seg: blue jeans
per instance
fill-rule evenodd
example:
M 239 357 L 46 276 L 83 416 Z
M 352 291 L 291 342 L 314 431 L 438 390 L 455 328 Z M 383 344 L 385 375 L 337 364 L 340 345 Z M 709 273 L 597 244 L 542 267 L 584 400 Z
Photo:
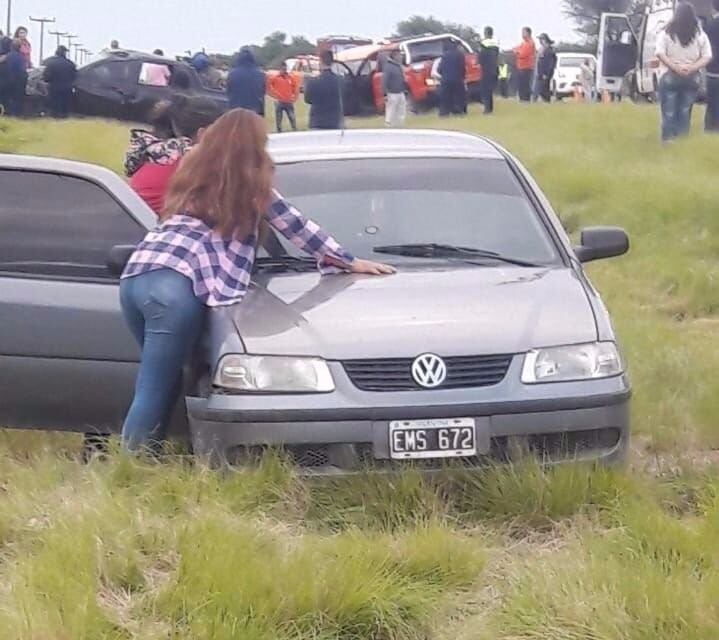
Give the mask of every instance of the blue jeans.
M 667 141 L 688 134 L 690 129 L 692 109 L 697 97 L 699 86 L 699 82 L 697 76 L 686 77 L 667 71 L 660 80 L 659 92 L 662 122 L 662 140 Z
M 164 438 L 167 422 L 172 412 L 181 388 L 183 366 L 188 360 L 203 328 L 205 305 L 195 296 L 190 279 L 173 270 L 164 268 L 121 280 L 120 297 L 123 314 L 130 329 L 141 348 L 141 361 L 135 387 L 134 399 L 125 420 L 122 432 L 123 449 L 134 451 L 158 443 Z

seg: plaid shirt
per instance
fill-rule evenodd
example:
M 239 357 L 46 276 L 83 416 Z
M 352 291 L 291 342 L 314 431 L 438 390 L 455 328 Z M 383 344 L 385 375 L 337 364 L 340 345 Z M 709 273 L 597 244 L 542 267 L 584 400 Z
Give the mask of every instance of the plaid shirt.
M 128 278 L 166 267 L 177 271 L 192 280 L 195 295 L 209 307 L 225 306 L 241 302 L 249 285 L 256 252 L 257 234 L 252 234 L 243 240 L 223 238 L 199 219 L 178 213 L 166 220 L 146 235 L 128 262 L 122 278 Z M 273 200 L 265 218 L 268 223 L 301 250 L 317 258 L 320 271 L 325 274 L 349 267 L 355 258 L 314 222 L 306 218 L 276 191 Z

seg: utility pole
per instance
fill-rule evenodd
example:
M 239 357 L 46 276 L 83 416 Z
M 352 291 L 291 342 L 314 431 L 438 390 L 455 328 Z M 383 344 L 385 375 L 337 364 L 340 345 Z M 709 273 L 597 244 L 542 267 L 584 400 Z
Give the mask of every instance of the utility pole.
M 80 36 L 69 34 L 65 34 L 64 36 L 67 40 L 68 51 L 69 49 L 71 52 L 72 45 L 72 41 L 78 38 Z
M 42 65 L 44 58 L 44 45 L 45 25 L 55 23 L 56 19 L 54 18 L 37 18 L 29 17 L 30 21 L 39 23 L 41 32 L 40 37 L 40 53 L 39 64 Z
M 57 45 L 55 46 L 59 47 L 61 44 L 61 37 L 65 37 L 67 34 L 66 32 L 52 31 L 48 31 L 48 34 L 56 36 L 57 40 Z
M 6 26 L 7 34 L 6 32 L 7 37 L 12 37 L 11 29 L 12 23 L 12 0 L 7 0 L 7 17 Z
M 71 45 L 74 49 L 74 60 L 77 64 L 78 60 L 78 52 L 84 45 L 80 43 L 75 43 Z

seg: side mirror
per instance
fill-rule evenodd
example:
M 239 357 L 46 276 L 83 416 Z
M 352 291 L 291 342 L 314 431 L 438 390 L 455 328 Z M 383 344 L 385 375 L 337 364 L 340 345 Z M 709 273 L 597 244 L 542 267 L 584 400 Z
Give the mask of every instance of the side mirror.
M 616 227 L 591 227 L 581 231 L 581 244 L 573 249 L 579 261 L 585 263 L 601 259 L 619 256 L 626 254 L 629 250 L 630 245 L 628 236 L 623 229 Z
M 108 270 L 113 276 L 120 276 L 124 270 L 126 265 L 136 248 L 136 245 L 116 245 L 110 251 L 106 263 Z

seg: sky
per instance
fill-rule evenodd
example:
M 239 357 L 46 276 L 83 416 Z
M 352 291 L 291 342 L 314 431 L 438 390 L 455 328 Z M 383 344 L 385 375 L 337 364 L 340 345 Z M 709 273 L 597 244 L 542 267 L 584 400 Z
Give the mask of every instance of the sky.
M 509 47 L 518 41 L 521 27 L 527 23 L 538 33 L 546 31 L 555 39 L 574 39 L 572 24 L 562 13 L 560 0 L 393 0 L 211 0 L 45 0 L 11 0 L 13 9 L 13 27 L 28 24 L 35 49 L 39 49 L 39 25 L 28 22 L 28 17 L 54 17 L 58 20 L 49 30 L 71 31 L 81 37 L 77 40 L 95 53 L 108 45 L 111 39 L 118 39 L 123 47 L 145 50 L 163 49 L 169 56 L 206 48 L 208 52 L 232 53 L 244 44 L 261 42 L 265 35 L 277 30 L 296 35 L 305 35 L 313 41 L 326 34 L 358 35 L 377 38 L 391 34 L 397 22 L 413 14 L 432 15 L 441 20 L 465 23 L 479 29 L 488 24 L 493 25 L 502 45 Z M 55 37 L 46 37 L 45 54 L 56 45 Z M 7 0 L 0 0 L 0 14 L 3 27 Z

